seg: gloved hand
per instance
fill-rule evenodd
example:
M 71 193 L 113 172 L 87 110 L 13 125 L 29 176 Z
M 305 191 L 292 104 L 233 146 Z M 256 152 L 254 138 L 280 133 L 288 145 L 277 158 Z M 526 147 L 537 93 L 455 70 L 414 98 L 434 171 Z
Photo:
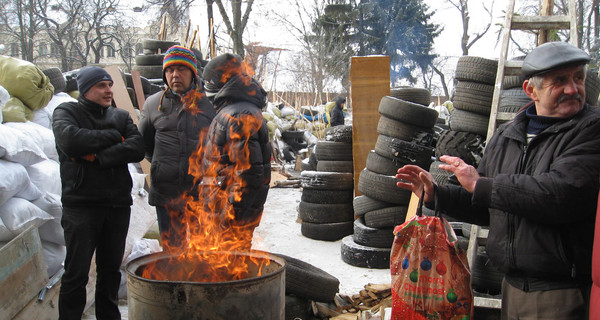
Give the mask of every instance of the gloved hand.
M 96 157 L 96 155 L 94 154 L 90 154 L 82 156 L 82 159 L 86 160 L 90 162 L 94 162 Z

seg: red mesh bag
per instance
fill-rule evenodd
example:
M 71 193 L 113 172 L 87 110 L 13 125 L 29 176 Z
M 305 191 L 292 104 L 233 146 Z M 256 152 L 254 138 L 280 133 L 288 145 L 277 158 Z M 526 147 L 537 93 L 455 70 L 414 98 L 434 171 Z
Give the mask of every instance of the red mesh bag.
M 427 320 L 436 319 L 465 320 L 473 318 L 473 293 L 470 280 L 470 272 L 465 251 L 457 246 L 457 238 L 449 223 L 436 212 L 436 216 L 421 216 L 420 209 L 423 203 L 420 203 L 417 215 L 394 229 L 395 238 L 392 247 L 390 264 L 392 283 L 392 296 L 393 302 L 391 319 L 396 320 L 419 319 Z

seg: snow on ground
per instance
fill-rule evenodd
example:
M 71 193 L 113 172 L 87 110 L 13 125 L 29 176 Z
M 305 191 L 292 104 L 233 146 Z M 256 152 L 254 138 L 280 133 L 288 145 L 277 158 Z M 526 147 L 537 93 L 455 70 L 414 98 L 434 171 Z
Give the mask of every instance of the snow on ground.
M 309 239 L 301 234 L 301 225 L 297 218 L 297 208 L 300 201 L 302 192 L 302 188 L 270 188 L 260 225 L 255 229 L 253 248 L 259 250 L 291 256 L 311 264 L 325 271 L 338 278 L 340 282 L 339 293 L 350 295 L 359 293 L 367 283 L 382 284 L 387 284 L 391 283 L 390 269 L 372 269 L 355 267 L 344 262 L 341 258 L 341 240 L 332 242 Z

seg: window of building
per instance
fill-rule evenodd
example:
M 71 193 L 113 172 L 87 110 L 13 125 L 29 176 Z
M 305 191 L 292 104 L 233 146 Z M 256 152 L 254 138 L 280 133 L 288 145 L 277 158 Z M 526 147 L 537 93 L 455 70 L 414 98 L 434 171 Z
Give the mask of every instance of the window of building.
M 50 51 L 51 55 L 56 56 L 60 55 L 59 54 L 59 49 L 58 45 L 54 44 L 53 43 L 50 47 Z
M 114 58 L 115 56 L 115 50 L 113 46 L 112 45 L 108 45 L 107 47 L 106 45 L 106 57 Z
M 11 43 L 10 51 L 10 55 L 14 57 L 19 56 L 19 44 L 17 43 Z
M 39 43 L 39 55 L 42 56 L 46 56 L 48 53 L 48 49 L 46 44 L 45 43 L 41 43 L 40 45 Z

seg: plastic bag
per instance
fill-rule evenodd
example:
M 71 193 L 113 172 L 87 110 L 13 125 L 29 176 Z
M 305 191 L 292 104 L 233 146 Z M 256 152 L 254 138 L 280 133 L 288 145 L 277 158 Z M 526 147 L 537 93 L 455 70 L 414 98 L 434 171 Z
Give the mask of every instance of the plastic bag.
M 446 220 L 438 216 L 423 216 L 419 214 L 401 225 L 395 227 L 394 231 L 395 237 L 391 250 L 392 304 L 392 319 L 400 320 L 413 319 L 458 319 L 465 320 L 473 318 L 473 293 L 470 281 L 470 272 L 465 251 L 459 248 L 457 244 L 457 238 L 453 230 Z

